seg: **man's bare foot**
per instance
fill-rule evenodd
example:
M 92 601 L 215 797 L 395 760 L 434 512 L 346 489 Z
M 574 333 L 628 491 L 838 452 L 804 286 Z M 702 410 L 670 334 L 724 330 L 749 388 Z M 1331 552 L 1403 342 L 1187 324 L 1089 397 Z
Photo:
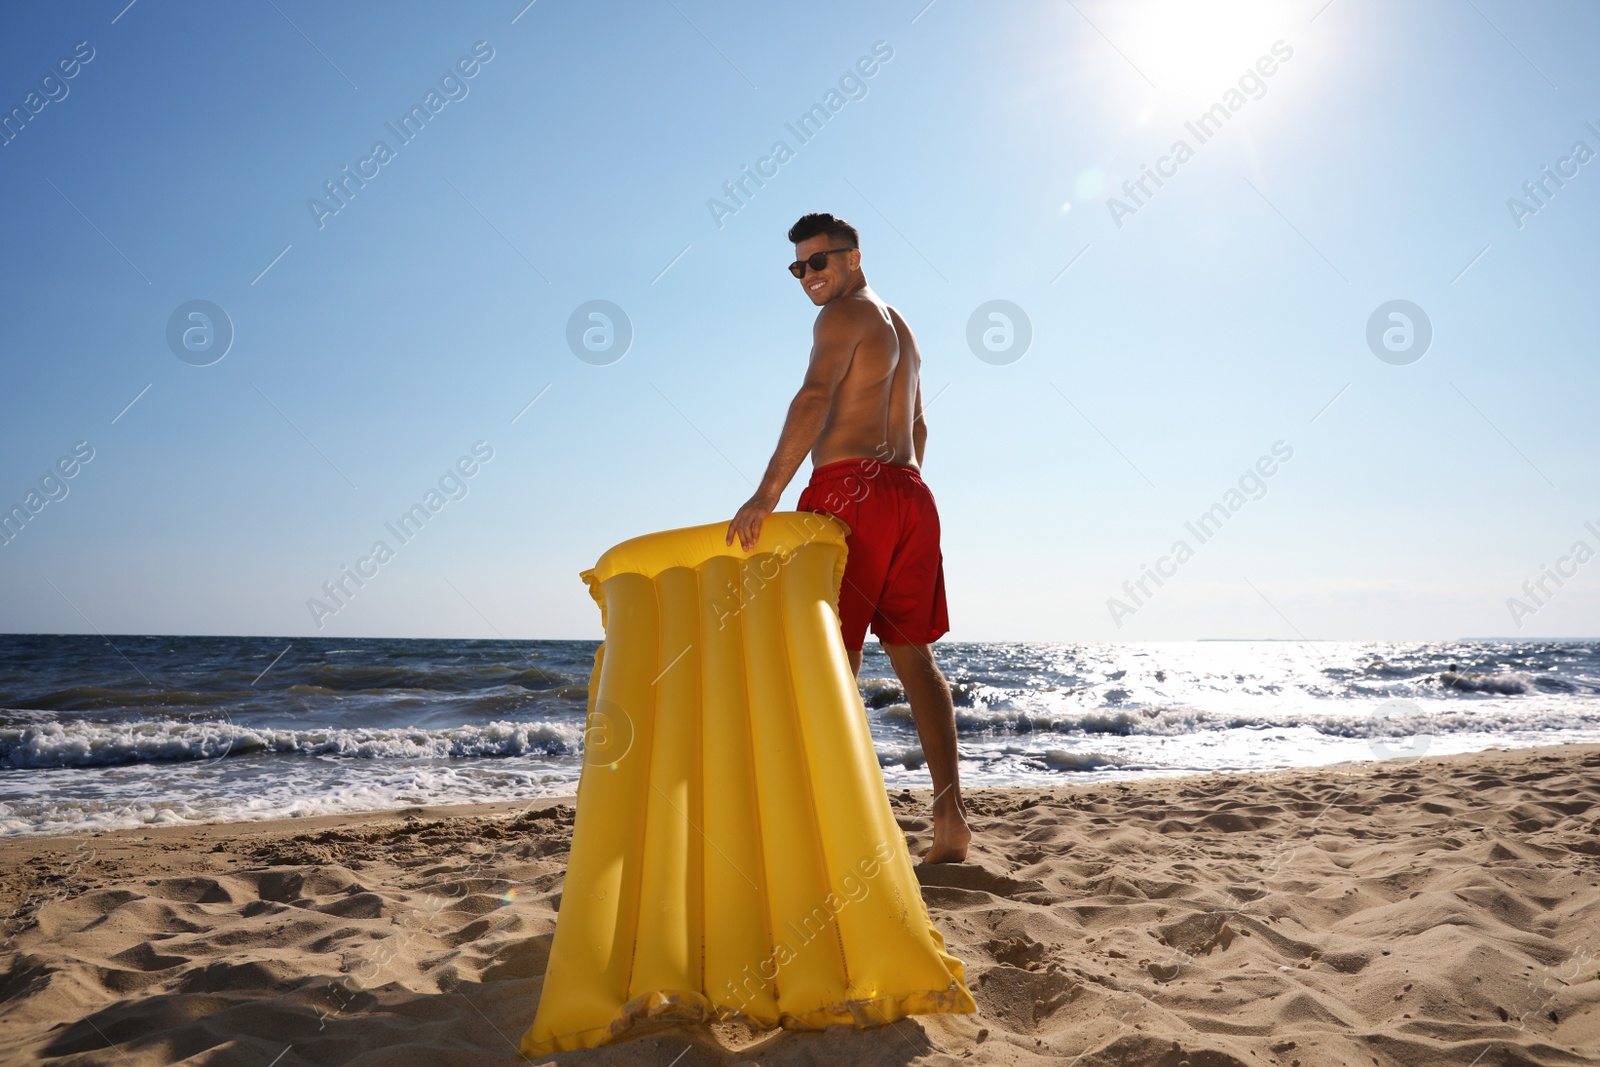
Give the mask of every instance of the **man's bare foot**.
M 957 804 L 942 805 L 945 810 L 940 810 L 941 805 L 936 805 L 934 815 L 934 830 L 932 847 L 924 855 L 921 862 L 927 864 L 965 862 L 972 834 L 965 818 L 965 814 Z

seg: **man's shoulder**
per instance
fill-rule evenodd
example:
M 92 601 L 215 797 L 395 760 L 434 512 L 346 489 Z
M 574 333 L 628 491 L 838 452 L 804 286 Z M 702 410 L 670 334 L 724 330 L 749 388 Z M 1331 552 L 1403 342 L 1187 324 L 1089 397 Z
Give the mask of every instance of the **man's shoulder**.
M 869 297 L 854 295 L 842 297 L 823 306 L 819 311 L 816 322 L 818 330 L 855 332 L 881 328 L 885 323 L 885 314 L 894 315 L 893 310 L 886 305 Z

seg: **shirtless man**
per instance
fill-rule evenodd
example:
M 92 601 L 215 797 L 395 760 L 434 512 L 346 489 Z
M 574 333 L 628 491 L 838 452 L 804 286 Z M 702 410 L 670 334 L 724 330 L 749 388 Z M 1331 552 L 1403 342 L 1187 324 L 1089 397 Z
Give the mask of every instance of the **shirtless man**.
M 853 671 L 859 673 L 866 630 L 870 623 L 905 690 L 935 789 L 933 844 L 922 862 L 961 862 L 971 839 L 960 792 L 954 714 L 949 685 L 934 661 L 932 642 L 948 631 L 937 513 L 933 497 L 919 476 L 926 438 L 920 391 L 920 356 L 911 331 L 899 314 L 871 290 L 861 269 L 857 230 L 830 214 L 807 214 L 789 230 L 798 260 L 789 267 L 819 311 L 806 378 L 790 406 L 778 443 L 758 489 L 731 520 L 725 540 L 749 550 L 808 452 L 815 468 L 797 507 L 835 515 L 849 526 L 848 553 L 839 606 L 842 633 Z

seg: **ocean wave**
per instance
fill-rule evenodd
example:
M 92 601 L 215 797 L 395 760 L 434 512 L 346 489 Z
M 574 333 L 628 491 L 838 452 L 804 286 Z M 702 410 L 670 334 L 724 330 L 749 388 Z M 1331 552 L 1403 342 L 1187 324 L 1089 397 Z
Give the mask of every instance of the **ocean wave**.
M 1084 772 L 1105 770 L 1125 766 L 1130 762 L 1126 759 L 1098 752 L 1090 751 L 1079 752 L 1060 749 L 1051 749 L 1033 758 L 1052 770 L 1070 772 Z
M 571 683 L 574 679 L 558 672 L 530 666 L 510 666 L 494 664 L 406 666 L 315 664 L 277 672 L 276 686 L 305 685 L 328 691 L 353 692 L 376 690 L 425 690 L 443 693 L 465 693 L 508 686 L 531 690 L 546 690 Z
M 906 697 L 902 686 L 895 680 L 880 678 L 863 678 L 858 682 L 865 706 L 870 709 L 880 709 L 904 702 Z
M 579 723 L 497 721 L 489 724 L 438 729 L 264 729 L 242 726 L 227 720 L 189 721 L 146 720 L 121 724 L 76 722 L 0 727 L 0 769 L 110 766 L 146 762 L 210 760 L 259 754 L 382 759 L 571 755 L 581 750 L 583 728 Z
M 13 701 L 28 710 L 61 711 L 92 711 L 126 707 L 213 706 L 218 702 L 219 693 L 180 689 L 127 688 L 81 685 L 23 698 Z
M 926 757 L 920 745 L 898 745 L 881 743 L 874 746 L 880 767 L 896 767 L 914 771 L 922 768 L 926 762 Z
M 1378 704 L 1345 711 L 1291 710 L 1270 713 L 1216 712 L 1181 706 L 1129 709 L 1103 708 L 1064 710 L 956 709 L 957 731 L 962 736 L 1052 733 L 1092 736 L 1180 736 L 1196 733 L 1239 730 L 1276 731 L 1307 730 L 1330 737 L 1365 738 L 1513 730 L 1550 730 L 1600 728 L 1600 703 L 1564 704 L 1535 708 L 1501 704 L 1461 705 L 1436 699 L 1427 703 L 1412 703 L 1421 710 L 1411 715 L 1375 714 Z M 877 719 L 909 726 L 914 722 L 910 708 L 902 703 L 879 710 Z
M 448 690 L 420 689 L 329 689 L 301 683 L 274 691 L 240 690 L 133 690 L 79 685 L 34 697 L 15 698 L 13 707 L 0 708 L 0 726 L 62 713 L 102 718 L 129 713 L 142 716 L 161 713 L 170 718 L 230 716 L 246 717 L 258 713 L 282 713 L 286 697 L 293 699 L 289 706 L 331 718 L 354 713 L 366 717 L 389 718 L 414 715 L 419 707 L 469 720 L 505 716 L 530 706 L 552 701 L 580 707 L 587 702 L 587 685 L 569 682 L 547 689 L 532 689 L 510 684 L 489 688 Z
M 438 700 L 458 700 L 510 695 L 582 698 L 588 687 L 581 681 L 554 671 L 528 667 L 513 668 L 498 665 L 406 667 L 316 664 L 291 670 L 279 669 L 262 677 L 231 669 L 199 678 L 182 678 L 182 684 L 195 683 L 191 689 L 170 684 L 160 687 L 141 685 L 74 685 L 37 694 L 12 696 L 8 702 L 30 709 L 74 711 L 217 705 L 265 699 L 276 693 L 319 696 L 376 695 L 388 699 L 411 697 Z
M 1535 683 L 1529 676 L 1521 672 L 1510 672 L 1494 674 L 1448 671 L 1439 675 L 1440 685 L 1465 692 L 1518 695 L 1527 693 Z
M 332 690 L 310 685 L 297 684 L 282 691 L 307 701 L 361 698 L 367 707 L 401 707 L 413 704 L 439 705 L 479 713 L 519 707 L 542 700 L 565 700 L 580 704 L 587 702 L 587 686 L 574 683 L 538 690 L 509 685 L 485 689 L 449 691 L 399 688 L 378 690 Z
M 875 710 L 905 703 L 906 697 L 903 687 L 896 678 L 868 677 L 859 680 L 858 684 L 865 706 Z M 986 683 L 953 679 L 948 682 L 955 707 L 982 707 L 989 703 L 1004 700 L 1010 691 Z

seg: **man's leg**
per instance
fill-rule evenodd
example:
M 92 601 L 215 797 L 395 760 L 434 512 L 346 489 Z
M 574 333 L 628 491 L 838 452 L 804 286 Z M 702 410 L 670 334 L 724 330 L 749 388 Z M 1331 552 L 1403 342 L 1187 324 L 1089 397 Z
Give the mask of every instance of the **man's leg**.
M 954 708 L 948 683 L 936 665 L 931 645 L 900 645 L 882 644 L 904 688 L 930 773 L 935 794 L 933 806 L 934 828 L 933 847 L 922 857 L 925 863 L 960 862 L 965 859 L 971 837 L 960 792 Z M 859 654 L 853 654 L 855 663 L 859 664 Z

